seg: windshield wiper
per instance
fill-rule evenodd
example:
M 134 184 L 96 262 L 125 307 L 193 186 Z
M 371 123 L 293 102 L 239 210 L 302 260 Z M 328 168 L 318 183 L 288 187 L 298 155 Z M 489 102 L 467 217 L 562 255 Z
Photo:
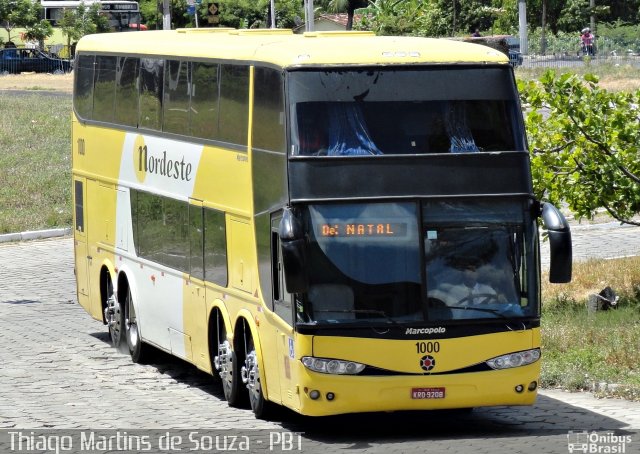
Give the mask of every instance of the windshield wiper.
M 501 312 L 495 309 L 485 308 L 476 307 L 470 306 L 447 306 L 447 308 L 452 309 L 468 310 L 472 310 L 484 312 L 491 313 L 505 319 L 507 319 L 512 318 L 505 315 Z
M 402 328 L 402 325 L 395 320 L 389 316 L 382 310 L 354 309 L 350 310 L 346 309 L 314 309 L 314 312 L 349 313 L 360 314 L 358 313 L 365 314 L 371 314 L 380 315 L 389 322 L 394 325 Z M 325 319 L 320 321 L 326 321 Z

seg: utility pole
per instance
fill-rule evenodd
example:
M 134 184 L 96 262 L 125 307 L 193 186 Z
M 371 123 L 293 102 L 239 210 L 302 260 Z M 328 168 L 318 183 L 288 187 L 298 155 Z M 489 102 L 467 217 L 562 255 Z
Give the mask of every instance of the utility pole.
M 452 33 L 452 37 L 455 36 L 456 30 L 456 0 L 453 0 L 453 16 Z
M 275 8 L 275 1 L 273 0 L 271 0 L 270 3 L 271 14 L 270 15 L 271 23 L 270 28 L 276 28 L 275 13 L 276 15 Z
M 546 30 L 547 24 L 546 25 L 547 12 L 546 14 L 547 6 L 547 0 L 543 0 L 542 3 L 542 15 L 541 38 L 541 51 L 542 55 L 546 55 Z
M 163 0 L 162 5 L 163 3 L 163 30 L 171 30 L 171 19 L 170 4 L 170 0 Z
M 305 5 L 304 9 L 305 13 L 305 31 L 310 32 L 314 32 L 314 13 L 313 0 L 305 0 Z
M 526 0 L 518 0 L 519 12 L 519 28 L 520 48 L 520 52 L 524 55 L 528 55 L 527 27 L 526 10 Z
M 590 26 L 591 31 L 594 36 L 596 32 L 595 13 L 595 0 L 590 0 Z

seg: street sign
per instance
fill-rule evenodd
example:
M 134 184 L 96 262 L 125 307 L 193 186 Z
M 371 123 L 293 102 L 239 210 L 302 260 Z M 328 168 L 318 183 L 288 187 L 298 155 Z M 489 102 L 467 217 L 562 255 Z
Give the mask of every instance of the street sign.
M 207 20 L 209 24 L 218 24 L 219 22 L 219 4 L 217 3 L 208 3 L 207 12 Z

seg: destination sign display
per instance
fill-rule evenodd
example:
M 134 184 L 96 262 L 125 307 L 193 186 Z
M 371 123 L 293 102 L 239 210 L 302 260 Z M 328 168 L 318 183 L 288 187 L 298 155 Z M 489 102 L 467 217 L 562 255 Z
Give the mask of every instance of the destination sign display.
M 408 227 L 407 223 L 371 222 L 353 223 L 340 222 L 338 223 L 331 223 L 319 224 L 317 227 L 317 235 L 321 237 L 404 237 L 407 235 Z
M 138 11 L 138 3 L 130 3 L 114 4 L 102 3 L 100 8 L 104 11 Z

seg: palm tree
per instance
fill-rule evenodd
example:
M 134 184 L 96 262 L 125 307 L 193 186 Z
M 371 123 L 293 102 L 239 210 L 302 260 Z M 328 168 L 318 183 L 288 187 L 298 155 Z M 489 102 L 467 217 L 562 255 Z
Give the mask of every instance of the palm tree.
M 368 6 L 368 0 L 331 0 L 329 3 L 329 10 L 337 13 L 346 11 L 348 15 L 346 30 L 352 30 L 353 23 L 354 13 L 357 8 L 362 8 Z

